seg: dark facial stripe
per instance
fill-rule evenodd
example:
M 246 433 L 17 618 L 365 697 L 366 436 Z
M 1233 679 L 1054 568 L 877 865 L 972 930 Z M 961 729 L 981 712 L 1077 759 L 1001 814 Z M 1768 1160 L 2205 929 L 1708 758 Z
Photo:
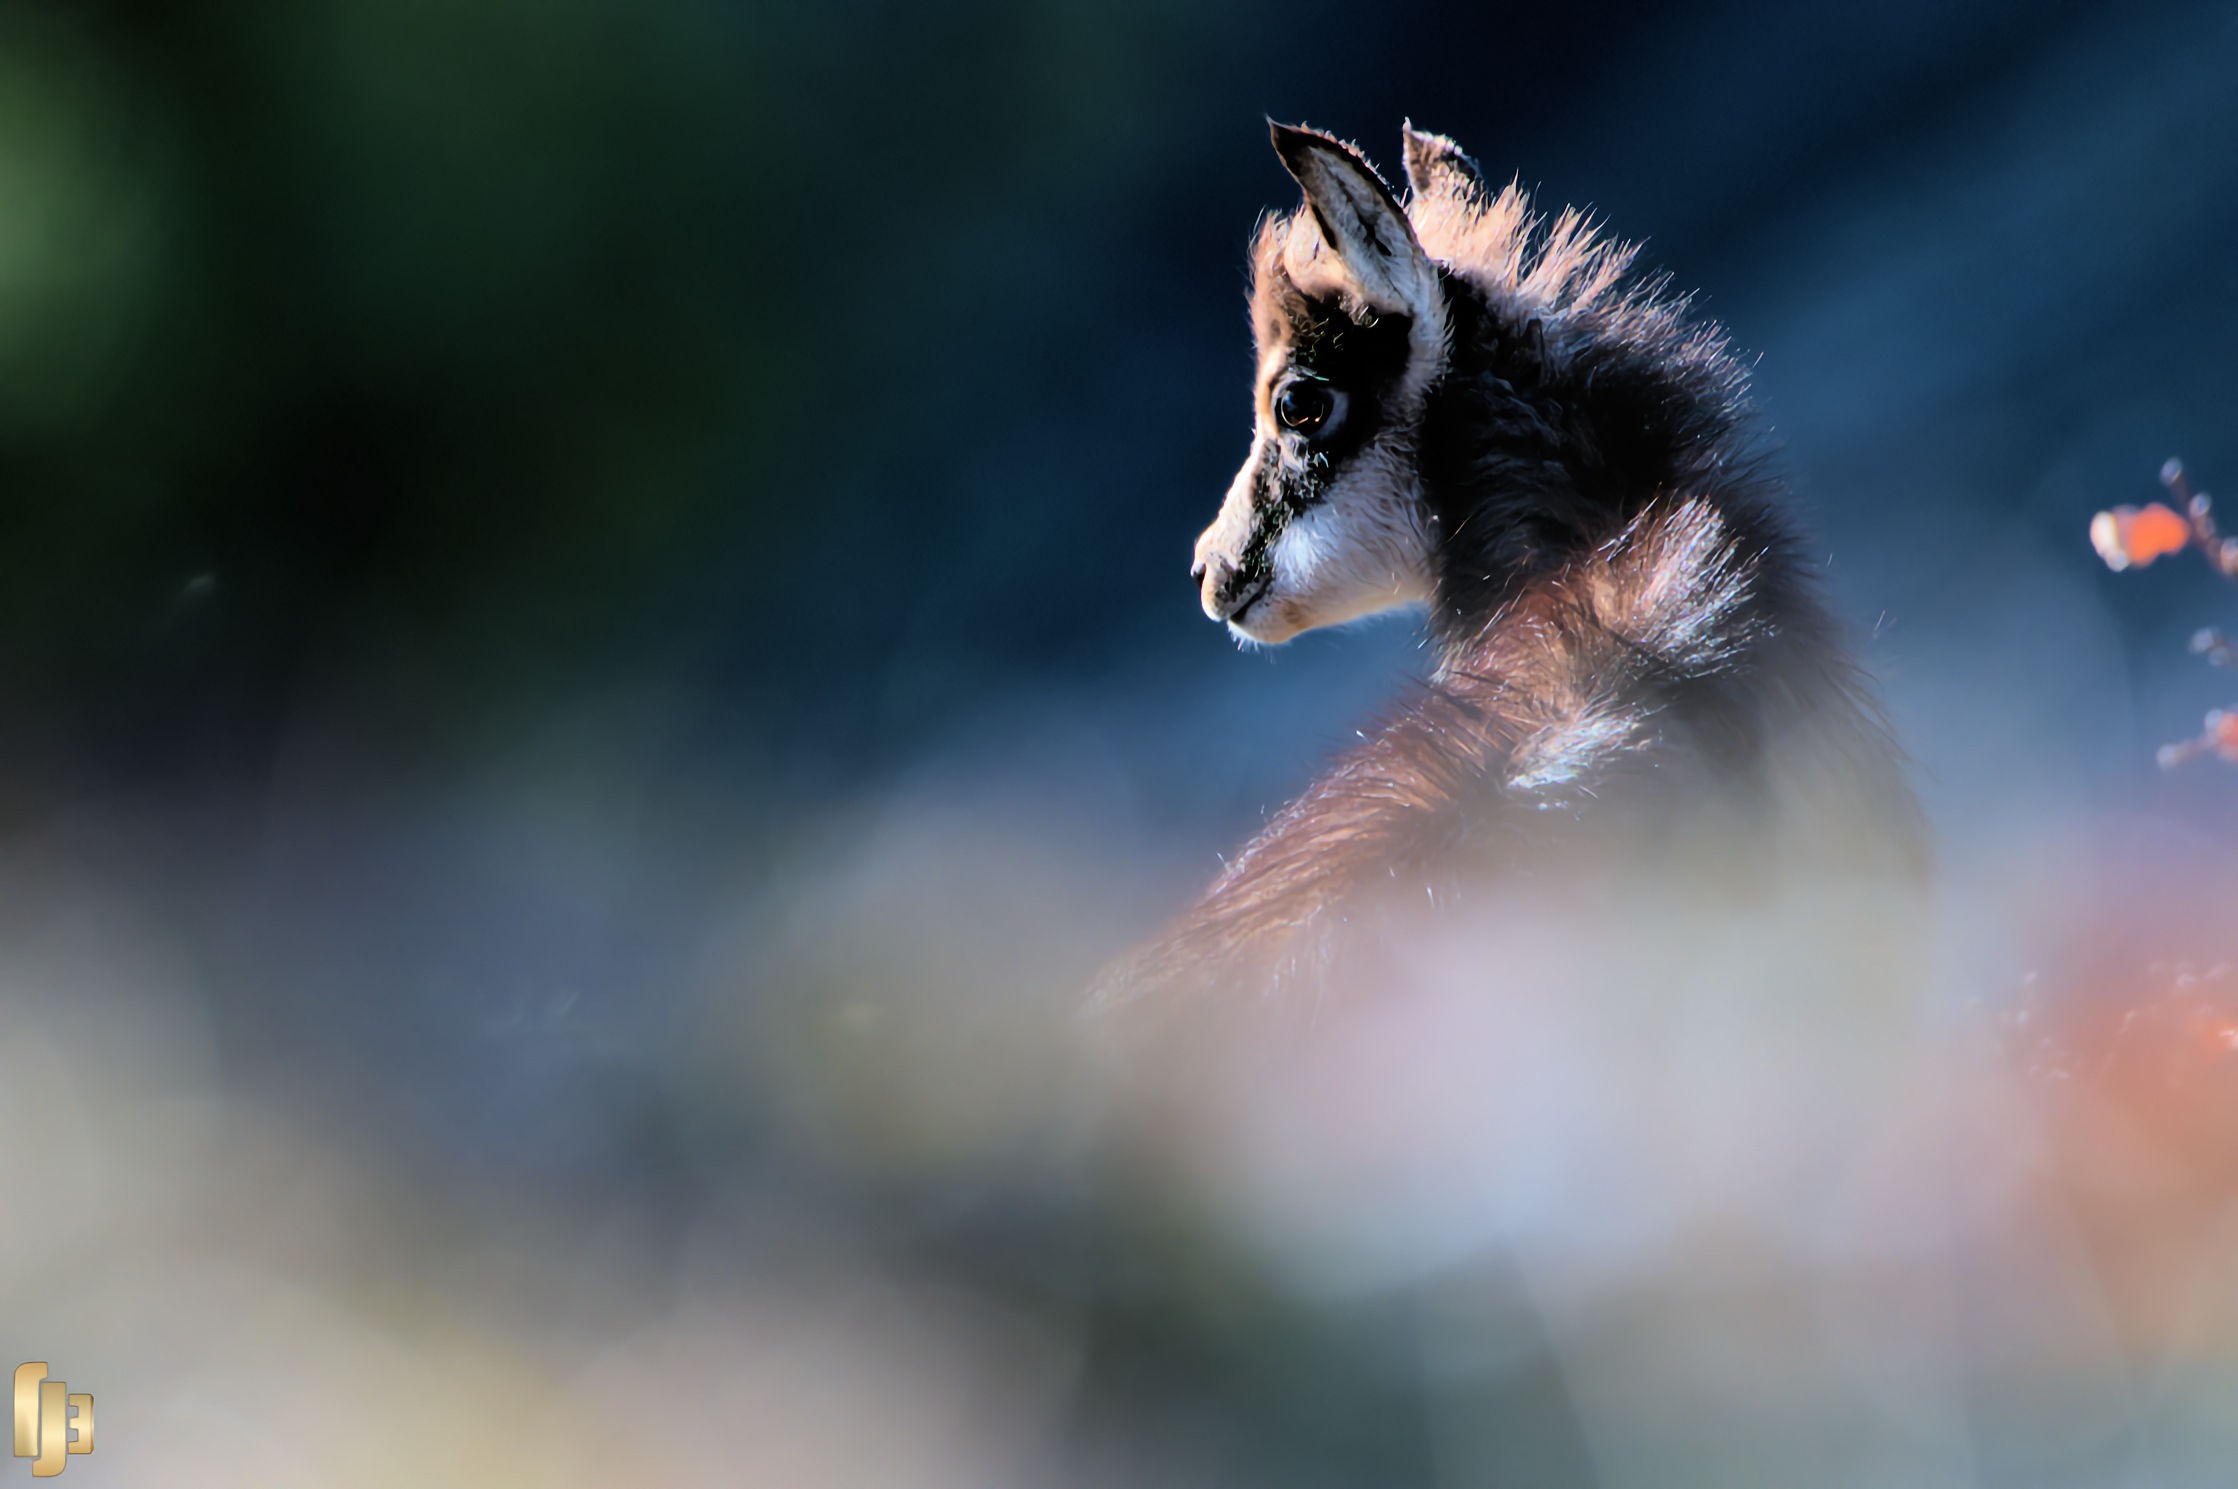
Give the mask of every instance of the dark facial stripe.
M 1245 586 L 1256 585 L 1271 577 L 1273 547 L 1294 516 L 1306 508 L 1286 499 L 1279 477 L 1281 462 L 1279 454 L 1270 453 L 1270 457 L 1259 460 L 1253 473 L 1251 503 L 1254 516 L 1250 536 L 1239 559 L 1240 583 Z

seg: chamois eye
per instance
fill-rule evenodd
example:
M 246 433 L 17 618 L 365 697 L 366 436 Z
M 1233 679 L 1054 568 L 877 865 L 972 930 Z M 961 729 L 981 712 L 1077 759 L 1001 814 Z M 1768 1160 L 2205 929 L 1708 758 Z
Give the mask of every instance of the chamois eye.
M 1286 385 L 1276 399 L 1276 413 L 1282 424 L 1291 429 L 1310 435 L 1326 432 L 1333 424 L 1340 408 L 1340 395 L 1326 384 L 1299 379 Z

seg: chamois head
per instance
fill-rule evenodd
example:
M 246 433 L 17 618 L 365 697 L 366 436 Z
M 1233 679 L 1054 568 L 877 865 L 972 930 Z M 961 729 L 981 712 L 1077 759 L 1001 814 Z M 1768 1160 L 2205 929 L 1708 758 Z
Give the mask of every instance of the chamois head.
M 1273 146 L 1305 193 L 1302 210 L 1264 223 L 1255 246 L 1253 314 L 1258 353 L 1253 446 L 1214 523 L 1198 540 L 1195 558 L 1205 611 L 1243 638 L 1278 644 L 1303 631 L 1429 598 L 1432 543 L 1414 469 L 1415 441 L 1427 392 L 1445 368 L 1447 332 L 1444 291 L 1398 200 L 1369 163 L 1348 145 L 1313 131 L 1272 124 Z
M 1204 609 L 1241 639 L 1267 643 L 1399 606 L 1428 602 L 1441 641 L 1472 635 L 1528 572 L 1572 559 L 1614 536 L 1655 495 L 1727 480 L 1742 457 L 1739 413 L 1743 374 L 1714 326 L 1690 326 L 1658 281 L 1631 278 L 1632 248 L 1600 238 L 1577 212 L 1543 220 L 1517 186 L 1494 192 L 1452 141 L 1408 128 L 1403 136 L 1410 196 L 1404 205 L 1358 150 L 1318 131 L 1272 124 L 1273 146 L 1304 192 L 1300 209 L 1262 224 L 1253 251 L 1253 322 L 1258 355 L 1252 449 L 1194 554 Z

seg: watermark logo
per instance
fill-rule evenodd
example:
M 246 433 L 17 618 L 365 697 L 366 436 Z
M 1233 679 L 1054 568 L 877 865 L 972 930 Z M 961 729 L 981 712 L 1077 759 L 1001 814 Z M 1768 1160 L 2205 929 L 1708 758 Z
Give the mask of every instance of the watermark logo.
M 93 1450 L 95 1429 L 93 1396 L 89 1393 L 70 1392 L 66 1381 L 49 1378 L 46 1362 L 30 1362 L 20 1365 L 14 1373 L 14 1455 L 32 1459 L 33 1477 L 52 1477 L 62 1473 L 68 1455 L 88 1454 Z

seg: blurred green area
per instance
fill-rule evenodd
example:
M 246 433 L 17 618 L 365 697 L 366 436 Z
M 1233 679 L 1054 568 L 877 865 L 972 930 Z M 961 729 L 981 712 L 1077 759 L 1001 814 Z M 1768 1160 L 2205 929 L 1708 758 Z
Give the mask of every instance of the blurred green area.
M 737 194 L 785 187 L 778 168 L 744 178 L 723 150 L 753 133 L 752 38 L 692 35 L 677 20 L 649 25 L 620 5 L 314 3 L 148 10 L 16 6 L 0 14 L 0 183 L 10 206 L 0 242 L 1 621 L 13 643 L 6 663 L 44 699 L 88 697 L 103 679 L 275 689 L 309 656 L 420 689 L 434 719 L 498 686 L 536 686 L 628 643 L 660 566 L 717 503 L 748 532 L 782 519 L 769 487 L 714 476 L 725 440 L 753 438 L 820 369 L 797 361 L 784 380 L 736 332 L 757 249 Z
M 905 532 L 928 514 L 836 512 L 835 475 L 881 443 L 924 440 L 940 339 L 1033 276 L 1062 271 L 1042 240 L 1002 221 L 989 178 L 1031 172 L 1057 201 L 1099 173 L 1062 170 L 1096 130 L 1183 8 L 1113 20 L 1087 5 L 983 12 L 603 0 L 279 0 L 241 5 L 7 4 L 0 18 L 0 659 L 13 713 L 97 738 L 195 733 L 194 712 L 217 710 L 220 741 L 250 739 L 309 667 L 366 692 L 364 711 L 418 746 L 471 738 L 517 709 L 651 658 L 758 567 L 781 568 L 805 525 L 864 521 Z M 912 294 L 928 277 L 965 283 L 936 297 Z

